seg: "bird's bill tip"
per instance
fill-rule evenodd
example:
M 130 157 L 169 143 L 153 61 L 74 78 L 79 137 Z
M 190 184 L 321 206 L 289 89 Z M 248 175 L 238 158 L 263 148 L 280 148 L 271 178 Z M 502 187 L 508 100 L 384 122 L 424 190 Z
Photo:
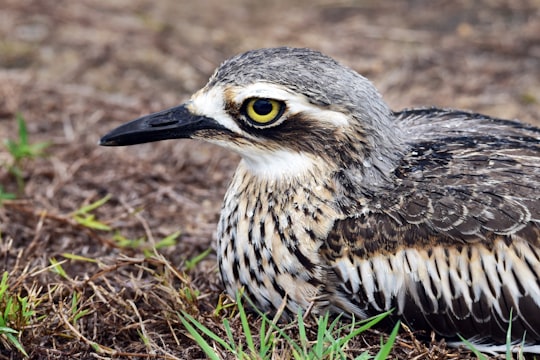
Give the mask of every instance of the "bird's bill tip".
M 206 129 L 218 128 L 221 126 L 214 120 L 204 116 L 194 114 L 184 105 L 180 105 L 169 109 L 141 117 L 118 127 L 108 133 L 100 139 L 99 145 L 104 146 L 124 146 L 177 138 L 190 138 L 196 131 Z

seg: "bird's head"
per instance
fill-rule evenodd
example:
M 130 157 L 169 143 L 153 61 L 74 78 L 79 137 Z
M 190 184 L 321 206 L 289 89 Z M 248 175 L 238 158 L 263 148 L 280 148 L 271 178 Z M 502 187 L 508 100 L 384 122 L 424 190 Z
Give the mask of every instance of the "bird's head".
M 241 155 L 247 167 L 256 175 L 281 176 L 300 173 L 313 167 L 315 163 L 325 162 L 339 168 L 345 165 L 361 167 L 388 157 L 387 153 L 394 153 L 401 141 L 392 124 L 392 113 L 371 83 L 359 74 L 318 52 L 307 49 L 285 48 L 273 48 L 250 51 L 227 60 L 217 69 L 207 85 L 192 96 L 190 100 L 179 106 L 139 118 L 121 126 L 104 136 L 99 144 L 110 146 L 128 145 L 177 138 L 201 139 L 235 151 Z

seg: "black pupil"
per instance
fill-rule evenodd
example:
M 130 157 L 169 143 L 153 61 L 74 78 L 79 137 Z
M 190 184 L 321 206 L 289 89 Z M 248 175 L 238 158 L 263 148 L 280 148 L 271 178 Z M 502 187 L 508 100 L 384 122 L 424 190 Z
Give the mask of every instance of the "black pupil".
M 266 115 L 270 113 L 272 111 L 273 107 L 272 103 L 269 100 L 265 99 L 257 99 L 253 104 L 253 109 L 257 114 L 262 115 Z

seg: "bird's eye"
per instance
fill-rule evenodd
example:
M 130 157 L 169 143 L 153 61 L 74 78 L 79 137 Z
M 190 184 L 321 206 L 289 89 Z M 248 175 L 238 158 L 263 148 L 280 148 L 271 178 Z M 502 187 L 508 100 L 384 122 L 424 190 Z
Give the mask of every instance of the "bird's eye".
M 247 116 L 251 121 L 257 125 L 266 125 L 271 123 L 277 120 L 283 113 L 285 107 L 283 102 L 271 99 L 261 98 L 252 98 L 247 100 L 244 106 L 244 111 Z

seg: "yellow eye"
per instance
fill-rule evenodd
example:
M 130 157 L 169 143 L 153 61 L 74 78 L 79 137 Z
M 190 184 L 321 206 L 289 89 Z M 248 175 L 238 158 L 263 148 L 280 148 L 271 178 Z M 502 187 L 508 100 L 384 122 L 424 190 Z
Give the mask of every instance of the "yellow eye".
M 245 106 L 245 113 L 250 120 L 256 124 L 267 124 L 271 123 L 276 120 L 282 115 L 284 108 L 284 104 L 281 102 L 276 100 L 263 98 L 254 98 L 247 100 Z

